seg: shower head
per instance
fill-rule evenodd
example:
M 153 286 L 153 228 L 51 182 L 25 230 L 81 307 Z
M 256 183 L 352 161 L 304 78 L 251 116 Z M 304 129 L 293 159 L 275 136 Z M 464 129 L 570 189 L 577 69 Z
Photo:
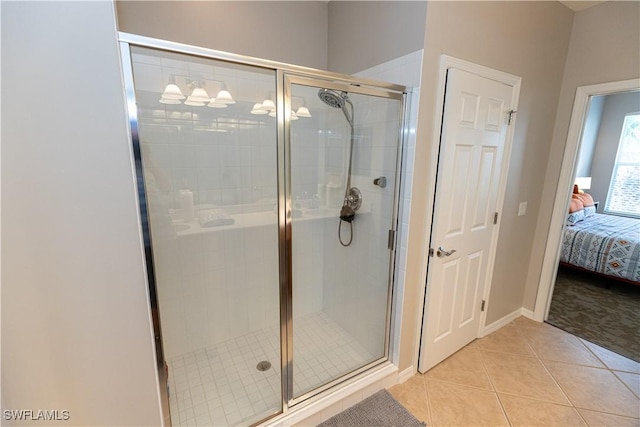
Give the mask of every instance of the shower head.
M 323 88 L 318 91 L 318 96 L 323 102 L 331 107 L 336 108 L 343 108 L 347 97 L 346 93 L 344 92 L 341 94 L 329 89 Z
M 353 120 L 352 116 L 353 110 L 353 105 L 348 96 L 347 92 L 343 92 L 339 93 L 333 90 L 323 88 L 318 91 L 318 96 L 324 103 L 333 108 L 341 108 L 349 124 L 353 129 Z M 346 105 L 347 103 L 351 108 L 351 113 L 347 110 Z

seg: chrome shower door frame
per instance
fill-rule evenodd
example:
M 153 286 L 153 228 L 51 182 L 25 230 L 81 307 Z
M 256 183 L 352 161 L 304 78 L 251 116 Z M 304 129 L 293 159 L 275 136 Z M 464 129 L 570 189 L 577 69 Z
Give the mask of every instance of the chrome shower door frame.
M 309 73 L 300 73 L 293 71 L 283 71 L 279 73 L 278 84 L 283 86 L 282 91 L 278 88 L 278 94 L 283 94 L 278 105 L 278 118 L 283 121 L 277 126 L 282 127 L 282 132 L 279 136 L 279 147 L 284 168 L 279 168 L 283 179 L 279 184 L 285 199 L 281 206 L 284 211 L 282 216 L 288 220 L 282 226 L 284 237 L 281 242 L 287 246 L 281 253 L 286 256 L 286 262 L 281 262 L 281 270 L 286 277 L 282 293 L 287 295 L 286 304 L 286 319 L 283 330 L 286 334 L 286 361 L 283 360 L 283 369 L 287 370 L 288 407 L 292 407 L 311 398 L 384 362 L 389 359 L 393 289 L 393 279 L 395 274 L 396 246 L 395 238 L 397 229 L 404 139 L 406 92 L 394 90 L 389 86 L 372 86 L 373 82 L 359 83 L 354 80 L 336 81 L 330 73 L 319 72 Z M 343 92 L 399 100 L 401 104 L 398 120 L 399 125 L 395 168 L 393 206 L 390 242 L 385 330 L 384 356 L 308 392 L 296 398 L 293 397 L 293 291 L 292 232 L 291 228 L 292 214 L 291 152 L 291 109 L 292 85 L 297 85 L 328 89 Z
M 150 242 L 152 238 L 148 225 L 148 218 L 141 218 L 146 212 L 146 196 L 138 131 L 139 127 L 130 46 L 138 46 L 271 70 L 276 74 L 277 147 L 279 280 L 280 295 L 281 392 L 282 407 L 280 412 L 264 419 L 261 423 L 288 411 L 294 406 L 389 359 L 391 315 L 395 266 L 395 238 L 397 229 L 402 165 L 402 157 L 406 131 L 406 87 L 399 85 L 246 56 L 132 34 L 119 32 L 120 52 L 123 69 L 123 81 L 127 106 L 133 164 L 136 174 L 139 203 L 138 207 L 143 234 Z M 392 220 L 393 226 L 390 235 L 390 248 L 384 352 L 384 356 L 341 377 L 327 383 L 297 398 L 293 399 L 293 327 L 292 238 L 291 222 L 292 218 L 291 171 L 291 84 L 307 85 L 360 94 L 401 100 L 397 146 Z M 151 244 L 144 245 L 148 286 L 154 286 L 155 277 Z M 155 348 L 156 352 L 162 353 L 162 349 Z

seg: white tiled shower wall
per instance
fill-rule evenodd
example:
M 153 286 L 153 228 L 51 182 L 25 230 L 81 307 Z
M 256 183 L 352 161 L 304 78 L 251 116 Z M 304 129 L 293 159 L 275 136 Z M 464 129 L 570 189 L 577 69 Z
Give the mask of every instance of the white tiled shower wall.
M 309 266 L 300 270 L 305 280 L 294 280 L 297 286 L 306 286 L 316 274 L 321 286 L 322 310 L 363 345 L 371 354 L 381 356 L 388 281 L 389 253 L 387 249 L 388 230 L 392 227 L 393 189 L 399 119 L 393 113 L 395 105 L 387 100 L 366 99 L 366 103 L 358 101 L 357 95 L 350 95 L 355 102 L 356 140 L 354 150 L 352 184 L 362 190 L 363 206 L 354 223 L 354 239 L 352 245 L 346 248 L 340 245 L 337 238 L 338 218 L 324 219 L 321 235 L 316 226 L 307 222 L 307 227 L 313 227 L 314 250 L 293 251 L 297 259 Z M 408 224 L 416 138 L 415 127 L 418 110 L 418 99 L 422 62 L 422 49 L 364 71 L 359 76 L 406 85 L 415 96 L 409 96 L 407 103 L 406 141 L 403 152 L 402 191 L 399 196 L 400 202 L 395 277 L 395 299 L 401 302 L 406 266 Z M 343 147 L 347 144 L 349 129 L 340 110 L 335 110 L 336 117 L 326 120 L 321 128 L 309 130 L 305 135 L 307 153 L 312 153 L 320 147 L 318 158 L 326 158 L 326 165 L 323 160 L 300 164 L 301 170 L 293 169 L 293 176 L 317 177 L 318 184 L 326 184 L 330 178 L 322 175 L 332 172 L 335 165 L 346 159 Z M 380 176 L 387 176 L 389 184 L 385 189 L 373 185 L 372 180 Z M 309 241 L 310 234 L 304 237 L 296 234 L 296 223 L 294 218 L 294 245 Z M 341 146 L 337 160 L 331 152 L 332 141 Z M 401 307 L 397 306 L 395 321 L 399 323 Z M 348 226 L 343 223 L 344 233 L 348 237 Z M 303 123 L 297 121 L 294 126 L 299 129 Z M 317 167 L 310 175 L 309 167 Z M 316 132 L 320 138 L 311 138 Z M 319 241 L 323 242 L 321 249 L 318 245 Z M 339 181 L 344 183 L 344 174 Z M 338 191 L 344 193 L 344 186 Z M 322 256 L 317 255 L 322 248 Z
M 353 223 L 353 243 L 348 247 L 341 246 L 337 237 L 338 219 L 325 223 L 325 246 L 324 250 L 325 278 L 323 285 L 324 310 L 344 329 L 359 340 L 375 358 L 382 357 L 384 349 L 384 338 L 389 278 L 388 271 L 389 265 L 388 232 L 392 227 L 394 188 L 400 118 L 401 102 L 384 99 L 366 99 L 355 104 L 356 141 L 354 145 L 352 185 L 358 187 L 362 194 L 362 205 Z M 385 188 L 374 185 L 373 179 L 385 176 L 388 182 Z M 343 236 L 349 236 L 349 226 L 343 223 Z
M 263 199 L 272 199 L 276 198 L 275 144 L 264 143 L 276 139 L 275 119 L 247 114 L 253 104 L 273 95 L 275 91 L 275 72 L 175 54 L 164 53 L 162 58 L 144 52 L 138 53 L 133 52 L 134 73 L 142 142 L 154 146 L 147 159 L 154 162 L 154 167 L 170 179 L 169 200 L 173 208 L 179 207 L 179 191 L 185 188 L 194 191 L 195 204 L 212 203 L 228 205 L 254 202 Z M 191 88 L 185 87 L 185 82 L 194 81 L 200 82 L 210 95 L 214 96 L 223 84 L 239 102 L 226 109 L 164 105 L 158 102 L 161 93 L 171 77 L 180 85 L 187 96 Z M 239 114 L 233 118 L 220 114 L 229 112 Z

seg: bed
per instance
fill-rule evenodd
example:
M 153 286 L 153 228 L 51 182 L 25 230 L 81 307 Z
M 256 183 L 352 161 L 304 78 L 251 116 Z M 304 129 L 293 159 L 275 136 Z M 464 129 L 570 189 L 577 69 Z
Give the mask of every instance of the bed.
M 600 214 L 594 212 L 577 220 L 571 221 L 572 214 L 570 214 L 563 235 L 560 260 L 562 264 L 586 270 L 629 282 L 640 286 L 640 219 L 610 215 Z

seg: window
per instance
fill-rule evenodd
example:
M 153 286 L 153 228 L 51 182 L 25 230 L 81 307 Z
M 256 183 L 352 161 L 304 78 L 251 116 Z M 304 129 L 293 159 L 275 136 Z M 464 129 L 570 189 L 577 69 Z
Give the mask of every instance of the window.
M 604 212 L 629 216 L 640 217 L 640 113 L 626 114 L 622 130 L 615 163 L 613 170 L 611 181 Z

